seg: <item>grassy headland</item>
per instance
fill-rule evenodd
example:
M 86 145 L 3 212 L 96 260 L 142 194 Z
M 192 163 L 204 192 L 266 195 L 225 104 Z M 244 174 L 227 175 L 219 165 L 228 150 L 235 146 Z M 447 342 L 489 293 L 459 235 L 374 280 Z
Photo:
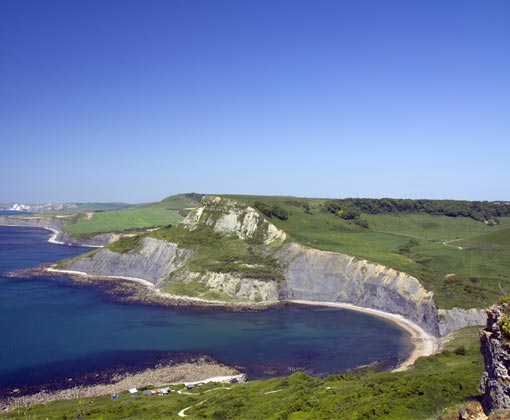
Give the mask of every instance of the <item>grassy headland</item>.
M 159 202 L 133 208 L 109 211 L 91 212 L 85 213 L 81 212 L 70 218 L 66 226 L 66 230 L 74 236 L 78 238 L 95 235 L 100 233 L 121 232 L 141 230 L 174 224 L 182 220 L 189 208 L 193 208 L 199 205 L 202 196 L 198 194 L 182 194 L 171 196 Z
M 398 211 L 378 214 L 360 213 L 359 219 L 346 219 L 324 210 L 329 200 L 288 197 L 227 195 L 227 196 L 253 206 L 256 201 L 283 208 L 288 213 L 288 219 L 284 220 L 274 217 L 269 220 L 278 227 L 286 231 L 290 239 L 314 248 L 345 253 L 360 258 L 379 263 L 415 276 L 427 288 L 434 292 L 439 306 L 443 308 L 487 306 L 498 299 L 502 290 L 510 291 L 510 274 L 508 270 L 510 263 L 510 217 L 498 217 L 499 224 L 490 225 L 466 216 L 455 217 L 417 212 L 402 213 Z

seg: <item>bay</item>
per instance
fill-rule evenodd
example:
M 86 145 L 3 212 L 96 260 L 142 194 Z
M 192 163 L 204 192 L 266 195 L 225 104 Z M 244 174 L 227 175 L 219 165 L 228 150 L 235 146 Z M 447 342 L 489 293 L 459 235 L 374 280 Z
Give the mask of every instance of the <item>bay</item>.
M 226 364 L 244 368 L 251 379 L 264 378 L 285 374 L 298 370 L 317 375 L 342 372 L 357 366 L 378 362 L 393 366 L 408 356 L 412 350 L 408 334 L 386 321 L 366 314 L 335 308 L 292 305 L 279 306 L 258 312 L 237 312 L 164 307 L 114 302 L 98 288 L 76 285 L 67 277 L 36 277 L 25 279 L 11 279 L 0 274 L 0 387 L 19 387 L 49 383 L 82 374 L 100 371 L 120 363 L 134 368 L 147 359 L 164 353 L 184 355 L 206 354 Z M 0 273 L 26 268 L 75 256 L 90 250 L 89 248 L 71 247 L 48 243 L 50 232 L 41 229 L 0 226 Z

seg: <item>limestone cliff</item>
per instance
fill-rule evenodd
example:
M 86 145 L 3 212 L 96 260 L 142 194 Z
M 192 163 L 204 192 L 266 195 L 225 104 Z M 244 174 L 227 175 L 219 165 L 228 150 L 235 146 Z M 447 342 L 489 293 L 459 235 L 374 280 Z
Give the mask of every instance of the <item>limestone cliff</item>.
M 510 331 L 509 315 L 510 311 L 510 304 L 492 306 L 487 312 L 487 324 L 485 329 L 480 331 L 481 352 L 484 360 L 485 370 L 480 385 L 480 389 L 483 394 L 482 401 L 486 414 L 498 409 L 510 409 L 510 342 L 508 336 L 508 332 L 505 334 L 504 330 Z
M 416 278 L 378 264 L 374 264 L 364 260 L 358 260 L 348 255 L 308 248 L 294 242 L 277 254 L 287 263 L 283 288 L 284 299 L 302 299 L 315 301 L 344 302 L 356 305 L 380 310 L 401 315 L 413 321 L 435 336 L 439 335 L 437 310 L 432 293 L 424 289 Z
M 208 257 L 203 257 L 200 253 L 161 239 L 145 238 L 141 247 L 121 254 L 106 250 L 101 251 L 90 257 L 76 260 L 69 265 L 69 269 L 101 275 L 136 277 L 147 280 L 158 286 L 177 293 L 186 286 L 186 292 L 205 291 L 216 291 L 235 299 L 262 301 L 301 299 L 315 301 L 343 302 L 402 315 L 418 324 L 431 334 L 438 336 L 447 334 L 452 330 L 478 322 L 481 314 L 462 310 L 443 312 L 441 325 L 432 293 L 426 290 L 416 278 L 381 265 L 340 253 L 317 250 L 287 240 L 285 232 L 277 228 L 250 206 L 225 198 L 205 196 L 201 206 L 191 211 L 177 229 L 186 236 L 189 231 L 191 236 L 208 235 L 208 230 L 221 233 L 224 240 L 237 241 L 228 243 L 230 247 L 242 246 L 262 259 L 271 257 L 276 264 L 279 277 L 257 277 L 257 265 L 240 260 L 209 260 L 204 262 L 204 258 L 213 258 L 209 248 L 201 248 Z M 220 264 L 234 264 L 237 270 L 227 270 Z M 168 229 L 168 238 L 172 237 L 172 228 Z
M 456 330 L 469 326 L 483 326 L 486 322 L 486 310 L 474 308 L 470 309 L 454 308 L 449 310 L 441 309 L 438 310 L 439 316 L 439 330 L 442 337 L 447 335 Z
M 190 251 L 186 249 L 179 249 L 175 244 L 164 241 L 151 238 L 144 238 L 140 247 L 130 252 L 122 253 L 113 252 L 108 249 L 103 249 L 88 256 L 71 260 L 66 269 L 77 271 L 85 272 L 92 275 L 105 276 L 118 276 L 139 278 L 150 282 L 158 286 L 169 274 L 183 265 L 190 254 Z
M 239 239 L 253 239 L 258 236 L 260 236 L 264 244 L 282 243 L 286 238 L 285 232 L 277 228 L 265 219 L 253 208 L 233 200 L 214 196 L 205 196 L 201 206 L 191 211 L 189 215 L 180 224 L 191 230 L 195 230 L 198 226 L 202 225 L 212 227 L 215 231 L 232 233 L 236 234 Z

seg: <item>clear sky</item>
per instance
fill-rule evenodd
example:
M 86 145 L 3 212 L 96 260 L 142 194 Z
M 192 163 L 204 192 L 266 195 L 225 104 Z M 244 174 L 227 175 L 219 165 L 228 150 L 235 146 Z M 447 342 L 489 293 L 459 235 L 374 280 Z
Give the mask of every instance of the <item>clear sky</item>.
M 3 0 L 0 6 L 0 202 L 128 201 L 135 202 L 154 201 L 179 192 L 226 193 L 336 197 L 447 198 L 483 200 L 510 200 L 510 0 L 307 0 L 146 0 L 135 1 Z

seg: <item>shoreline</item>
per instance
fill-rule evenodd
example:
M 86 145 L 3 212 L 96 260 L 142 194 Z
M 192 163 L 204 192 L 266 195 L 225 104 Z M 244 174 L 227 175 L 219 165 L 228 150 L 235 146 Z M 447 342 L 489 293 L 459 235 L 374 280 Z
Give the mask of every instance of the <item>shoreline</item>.
M 93 283 L 107 280 L 113 283 L 117 280 L 123 280 L 143 286 L 147 293 L 141 303 L 149 303 L 146 299 L 153 303 L 182 306 L 188 306 L 221 307 L 229 309 L 237 309 L 258 310 L 270 307 L 274 305 L 283 302 L 281 301 L 251 302 L 252 301 L 240 302 L 233 302 L 202 299 L 202 298 L 180 295 L 176 295 L 166 292 L 161 291 L 152 283 L 144 279 L 134 277 L 120 276 L 107 276 L 91 275 L 85 272 L 76 271 L 72 270 L 58 269 L 51 267 L 42 268 L 42 270 L 51 274 L 64 275 L 69 275 L 72 279 L 81 278 Z
M 76 246 L 88 248 L 103 248 L 103 245 L 88 245 L 80 243 L 79 242 L 75 244 L 68 243 L 55 240 L 61 232 L 56 229 L 44 226 L 32 226 L 26 225 L 8 224 L 0 223 L 0 226 L 11 227 L 31 228 L 40 229 L 44 229 L 53 233 L 47 241 L 49 243 L 66 246 Z M 21 220 L 27 220 L 26 218 Z M 6 215 L 2 217 L 7 217 Z
M 44 389 L 36 393 L 23 395 L 15 395 L 0 400 L 0 412 L 8 412 L 15 409 L 40 404 L 45 404 L 55 401 L 79 398 L 101 397 L 107 395 L 121 393 L 133 388 L 157 387 L 183 385 L 183 386 L 214 382 L 223 383 L 235 380 L 242 382 L 246 380 L 246 375 L 235 368 L 211 360 L 207 356 L 191 362 L 171 363 L 164 365 L 159 365 L 136 372 L 125 372 L 113 375 L 110 382 L 76 386 L 72 387 L 52 390 Z
M 152 283 L 146 280 L 138 278 L 122 276 L 102 276 L 101 278 L 112 280 L 118 279 L 132 281 L 149 288 L 151 292 L 164 299 L 186 305 L 186 303 L 193 305 L 216 306 L 222 306 L 226 308 L 247 308 L 252 309 L 256 308 L 261 309 L 285 302 L 314 306 L 325 306 L 356 311 L 381 318 L 392 323 L 409 334 L 413 349 L 408 358 L 400 363 L 392 372 L 397 372 L 409 369 L 419 357 L 423 357 L 433 355 L 439 351 L 439 339 L 428 333 L 418 325 L 401 315 L 395 314 L 374 309 L 357 306 L 349 303 L 335 302 L 326 302 L 302 300 L 296 300 L 274 301 L 259 303 L 225 302 L 209 300 L 193 297 L 175 295 L 158 290 Z M 92 280 L 98 278 L 83 272 L 47 268 L 46 271 L 53 273 L 57 273 L 81 276 Z
M 349 303 L 333 302 L 327 302 L 300 300 L 289 300 L 286 302 L 314 306 L 325 306 L 355 311 L 375 316 L 386 320 L 396 325 L 403 330 L 409 333 L 411 342 L 413 346 L 413 350 L 408 358 L 402 362 L 394 369 L 390 372 L 397 372 L 404 371 L 410 368 L 418 358 L 433 355 L 439 350 L 439 339 L 428 333 L 419 326 L 401 315 L 389 313 L 379 310 L 357 306 Z

